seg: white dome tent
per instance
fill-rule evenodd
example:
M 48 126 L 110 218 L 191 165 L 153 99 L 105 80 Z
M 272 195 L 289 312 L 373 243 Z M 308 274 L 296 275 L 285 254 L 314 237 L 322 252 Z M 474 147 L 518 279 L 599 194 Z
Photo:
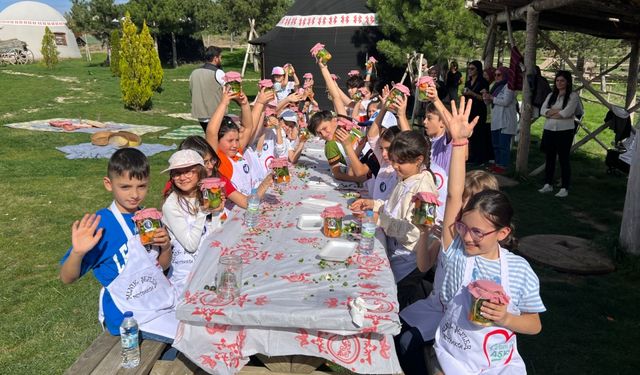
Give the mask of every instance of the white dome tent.
M 74 35 L 66 25 L 67 21 L 59 12 L 50 6 L 39 2 L 31 1 L 23 1 L 10 5 L 0 12 L 0 41 L 14 39 L 18 39 L 27 43 L 28 49 L 32 51 L 36 60 L 43 58 L 40 51 L 43 36 L 45 31 L 46 26 L 54 33 L 56 39 L 56 43 L 60 58 L 80 58 L 81 54 Z

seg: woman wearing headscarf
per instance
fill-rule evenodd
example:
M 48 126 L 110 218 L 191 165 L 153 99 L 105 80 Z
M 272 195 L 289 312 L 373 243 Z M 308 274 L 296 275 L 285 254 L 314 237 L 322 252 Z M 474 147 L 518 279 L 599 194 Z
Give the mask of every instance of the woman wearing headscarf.
M 488 92 L 489 88 L 489 84 L 483 76 L 482 62 L 475 60 L 469 63 L 467 69 L 467 79 L 465 83 L 463 94 L 467 99 L 473 99 L 471 112 L 469 118 L 472 119 L 478 115 L 479 119 L 469 140 L 469 162 L 475 164 L 482 164 L 492 159 L 493 149 L 492 150 L 490 127 L 486 122 L 487 114 L 487 107 L 483 100 L 483 92 Z
M 495 82 L 488 93 L 483 94 L 484 102 L 491 105 L 492 110 L 491 133 L 491 137 L 495 158 L 495 164 L 490 170 L 495 173 L 500 174 L 505 173 L 509 165 L 510 157 L 511 139 L 516 134 L 517 124 L 517 116 L 515 92 L 508 87 L 508 81 L 510 72 L 508 68 L 504 67 L 499 67 L 495 72 Z

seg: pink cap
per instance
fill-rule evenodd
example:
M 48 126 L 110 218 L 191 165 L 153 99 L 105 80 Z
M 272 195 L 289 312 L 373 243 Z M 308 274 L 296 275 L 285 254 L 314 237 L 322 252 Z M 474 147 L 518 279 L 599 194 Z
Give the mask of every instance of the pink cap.
M 310 51 L 311 55 L 314 57 L 316 57 L 317 53 L 321 50 L 324 49 L 325 45 L 320 43 L 316 43 L 312 48 Z
M 225 186 L 226 182 L 220 179 L 221 178 L 212 177 L 211 178 L 207 178 L 203 179 L 200 183 L 200 188 L 201 190 L 205 190 L 213 188 L 221 188 Z
M 393 89 L 396 89 L 403 93 L 404 95 L 408 96 L 410 95 L 410 91 L 409 88 L 402 84 L 398 83 L 393 86 Z
M 133 217 L 134 222 L 135 221 L 139 221 L 147 219 L 151 219 L 160 220 L 162 217 L 162 213 L 155 208 L 146 208 L 136 212 Z
M 361 73 L 357 70 L 351 70 L 347 73 L 349 77 L 355 76 L 359 76 L 360 74 Z
M 423 202 L 434 204 L 439 206 L 443 203 L 438 200 L 438 196 L 436 194 L 428 192 L 420 192 L 415 194 L 412 200 L 413 201 L 417 201 L 419 200 Z
M 307 83 L 306 81 L 303 85 L 303 88 L 306 88 L 304 89 L 308 88 L 313 87 L 313 84 L 312 83 L 307 81 Z
M 427 84 L 427 86 L 435 86 L 435 83 L 432 77 L 430 76 L 423 76 L 419 78 L 417 82 L 419 86 L 420 85 Z
M 334 206 L 325 208 L 321 214 L 322 219 L 323 218 L 341 218 L 345 216 L 345 214 L 340 205 L 339 205 Z
M 269 79 L 262 79 L 264 80 L 260 80 L 258 83 L 259 88 L 272 88 L 273 86 L 273 82 Z
M 283 68 L 278 66 L 277 66 L 273 68 L 271 73 L 272 77 L 274 75 L 285 75 L 285 72 Z
M 376 63 L 379 61 L 374 58 L 376 57 L 370 56 L 368 60 L 368 62 L 372 63 Z
M 489 280 L 479 280 L 472 282 L 467 286 L 468 290 L 475 298 L 480 299 L 484 299 L 488 300 L 493 303 L 500 304 L 508 304 L 510 300 L 509 296 L 505 292 L 501 285 Z
M 312 73 L 305 73 L 303 76 L 304 79 L 313 79 L 313 77 Z
M 264 109 L 264 111 L 265 117 L 274 116 L 275 116 L 275 109 L 273 107 L 269 106 Z
M 242 78 L 240 73 L 234 71 L 230 71 L 224 74 L 224 81 L 227 83 L 235 81 L 238 82 L 242 82 Z

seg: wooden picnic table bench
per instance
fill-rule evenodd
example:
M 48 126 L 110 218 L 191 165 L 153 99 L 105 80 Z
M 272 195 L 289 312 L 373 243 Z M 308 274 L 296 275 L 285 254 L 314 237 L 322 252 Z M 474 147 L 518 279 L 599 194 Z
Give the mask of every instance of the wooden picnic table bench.
M 161 355 L 167 346 L 167 344 L 149 340 L 143 340 L 141 344 L 141 353 L 140 364 L 136 368 L 128 369 L 121 368 L 121 352 L 120 337 L 110 335 L 108 332 L 103 332 L 92 343 L 66 371 L 64 375 L 108 375 L 112 374 L 121 375 L 201 375 L 208 374 L 181 354 L 173 361 L 159 360 Z M 261 355 L 257 357 L 265 363 L 266 367 L 260 365 L 257 360 L 251 362 L 242 368 L 240 374 L 251 375 L 282 375 L 294 373 L 301 373 L 313 375 L 326 375 L 332 371 L 324 365 L 318 370 L 314 370 L 318 367 L 317 360 L 322 360 L 314 357 L 297 356 L 269 357 Z

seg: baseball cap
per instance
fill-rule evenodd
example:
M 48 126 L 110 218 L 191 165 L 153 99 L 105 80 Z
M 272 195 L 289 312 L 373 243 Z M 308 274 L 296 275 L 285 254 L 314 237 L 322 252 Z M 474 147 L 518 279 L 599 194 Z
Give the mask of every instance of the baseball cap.
M 196 165 L 200 165 L 204 166 L 204 161 L 202 157 L 197 152 L 193 150 L 188 149 L 186 150 L 181 150 L 174 153 L 169 159 L 169 167 L 161 172 L 162 173 L 172 170 L 177 169 L 183 168 Z
M 388 128 L 393 126 L 397 126 L 398 124 L 396 117 L 390 112 L 386 112 L 381 124 L 383 128 Z M 369 120 L 372 123 L 380 113 L 380 110 L 376 110 Z M 366 126 L 370 125 L 369 123 L 368 125 L 364 125 Z
M 281 67 L 277 66 L 273 68 L 271 73 L 272 77 L 274 75 L 284 75 L 285 73 L 284 69 Z
M 281 113 L 280 118 L 281 119 L 285 121 L 295 122 L 297 123 L 298 118 L 295 112 L 291 110 L 286 110 Z

